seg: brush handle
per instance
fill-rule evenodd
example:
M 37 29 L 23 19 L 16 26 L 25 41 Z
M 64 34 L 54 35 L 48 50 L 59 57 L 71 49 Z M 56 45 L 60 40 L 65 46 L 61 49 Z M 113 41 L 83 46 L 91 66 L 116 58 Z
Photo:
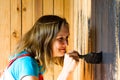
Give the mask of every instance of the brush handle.
M 82 55 L 78 54 L 79 58 L 81 59 L 86 58 L 84 57 L 88 55 Z

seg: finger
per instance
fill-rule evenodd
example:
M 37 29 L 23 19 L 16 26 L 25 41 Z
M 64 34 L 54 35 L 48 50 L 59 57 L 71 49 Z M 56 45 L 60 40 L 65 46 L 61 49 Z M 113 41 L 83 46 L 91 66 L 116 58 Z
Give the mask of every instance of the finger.
M 70 57 L 76 60 L 76 61 L 80 61 L 79 60 L 78 52 L 77 51 L 73 51 L 73 52 L 68 54 L 69 56 Z
M 72 57 L 75 61 L 79 62 L 79 57 L 74 56 Z

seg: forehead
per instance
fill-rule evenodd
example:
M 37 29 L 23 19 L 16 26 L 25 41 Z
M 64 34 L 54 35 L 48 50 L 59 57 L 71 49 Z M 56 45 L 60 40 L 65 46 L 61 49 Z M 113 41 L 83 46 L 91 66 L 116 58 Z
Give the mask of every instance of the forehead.
M 69 27 L 66 23 L 66 25 L 62 25 L 61 29 L 60 30 L 57 35 L 58 36 L 68 36 L 69 34 Z

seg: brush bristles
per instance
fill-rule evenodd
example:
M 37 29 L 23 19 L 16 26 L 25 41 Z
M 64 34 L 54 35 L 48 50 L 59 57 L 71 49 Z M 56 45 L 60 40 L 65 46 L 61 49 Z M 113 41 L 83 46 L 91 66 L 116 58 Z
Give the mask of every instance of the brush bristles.
M 85 55 L 79 55 L 80 58 L 84 58 L 84 59 L 87 63 L 96 64 L 102 63 L 102 52 L 98 53 L 89 53 Z
M 85 56 L 84 60 L 88 63 L 94 64 L 98 64 L 102 62 L 102 52 L 100 53 L 91 53 Z

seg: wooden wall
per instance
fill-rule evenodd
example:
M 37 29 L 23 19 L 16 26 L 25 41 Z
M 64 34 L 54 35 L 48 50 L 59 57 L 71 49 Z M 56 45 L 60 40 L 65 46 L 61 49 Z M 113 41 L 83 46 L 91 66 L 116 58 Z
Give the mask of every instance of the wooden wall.
M 84 60 L 80 60 L 79 64 L 75 72 L 74 76 L 74 80 L 118 80 L 120 79 L 119 74 L 120 76 L 120 69 L 119 60 L 120 62 L 119 55 L 119 41 L 120 37 L 119 33 L 119 1 L 117 0 L 0 0 L 0 20 L 1 18 L 0 25 L 0 69 L 4 68 L 8 62 L 8 57 L 14 50 L 16 44 L 19 39 L 31 28 L 34 23 L 40 16 L 48 14 L 55 14 L 66 18 L 70 24 L 70 36 L 68 50 L 70 50 L 74 49 L 80 52 L 80 54 L 85 54 L 89 52 L 98 52 L 103 51 L 103 63 L 101 64 L 87 64 Z M 46 80 L 56 80 L 57 76 L 59 73 L 62 67 L 54 65 L 55 67 L 54 69 L 54 73 L 47 73 L 44 75 Z M 54 74 L 55 76 L 52 75 Z
M 72 13 L 70 9 L 74 8 L 73 7 L 73 4 L 72 6 L 70 5 L 74 2 L 71 0 L 72 1 L 66 0 L 0 0 L 0 17 L 2 21 L 0 23 L 0 41 L 1 39 L 0 45 L 1 43 L 0 50 L 0 66 L 0 70 L 4 69 L 8 62 L 8 58 L 11 53 L 13 52 L 16 45 L 16 44 L 21 37 L 22 36 L 31 28 L 34 23 L 40 16 L 48 14 L 53 14 L 58 15 L 62 17 L 64 17 L 69 21 L 70 25 L 72 24 Z M 54 77 L 52 73 L 48 73 L 44 76 L 47 76 L 46 80 L 52 80 L 58 77 L 57 76 L 57 75 L 61 69 L 62 68 L 58 66 L 57 71 L 55 70 L 56 72 Z M 73 45 L 72 36 L 74 34 L 71 34 L 70 42 L 69 45 Z M 73 49 L 73 46 L 69 47 L 67 48 L 69 49 Z M 74 29 L 71 27 L 70 31 L 71 30 Z M 72 30 L 71 33 L 73 33 Z M 55 68 L 56 70 L 56 67 Z

